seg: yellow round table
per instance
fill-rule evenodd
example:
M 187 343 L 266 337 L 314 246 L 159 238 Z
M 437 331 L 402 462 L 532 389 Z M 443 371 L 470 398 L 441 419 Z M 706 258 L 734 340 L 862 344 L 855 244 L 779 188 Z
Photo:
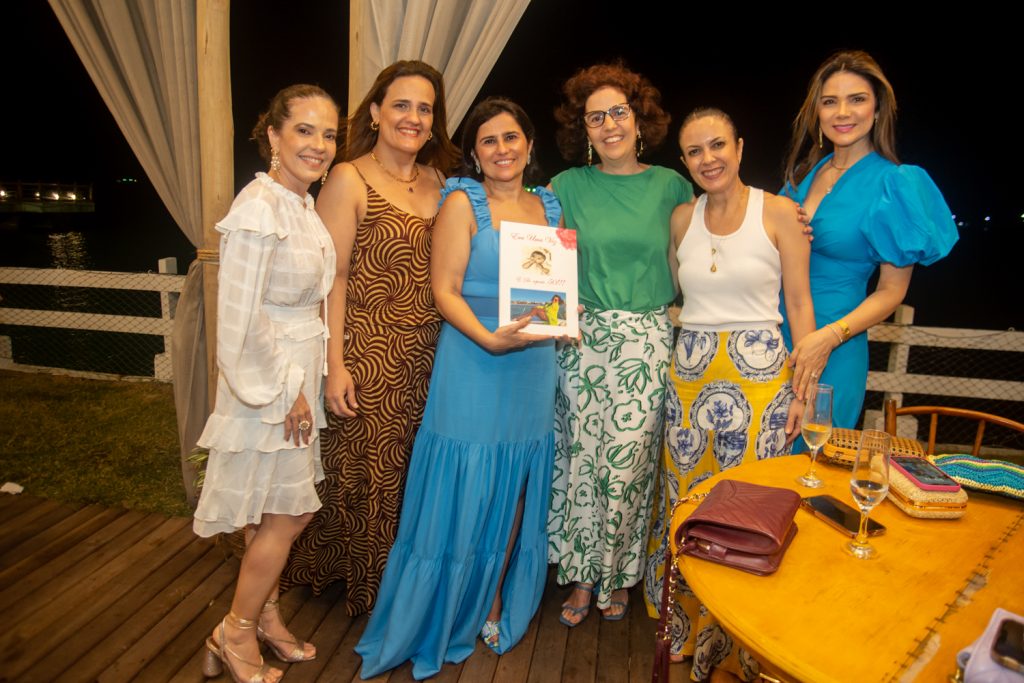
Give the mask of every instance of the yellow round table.
M 970 492 L 967 512 L 960 520 L 923 520 L 909 517 L 886 499 L 870 515 L 888 528 L 885 534 L 870 539 L 879 552 L 877 560 L 857 560 L 842 549 L 848 538 L 801 508 L 795 519 L 799 530 L 775 575 L 758 576 L 696 558 L 682 557 L 678 564 L 691 588 L 728 632 L 756 656 L 765 672 L 781 679 L 813 682 L 944 681 L 956 670 L 955 655 L 982 633 L 996 607 L 1024 614 L 1024 503 L 999 496 Z M 853 506 L 847 469 L 820 463 L 818 473 L 827 486 L 811 491 L 794 480 L 807 469 L 808 457 L 799 455 L 748 463 L 716 475 L 694 489 L 694 494 L 706 491 L 721 479 L 732 479 L 791 489 L 803 496 L 829 494 Z M 689 502 L 678 507 L 671 526 L 675 530 L 697 506 Z

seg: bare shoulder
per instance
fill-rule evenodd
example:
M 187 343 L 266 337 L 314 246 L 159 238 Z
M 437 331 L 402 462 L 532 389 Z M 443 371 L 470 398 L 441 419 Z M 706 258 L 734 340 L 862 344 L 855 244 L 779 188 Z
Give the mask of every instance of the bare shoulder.
M 689 202 L 676 206 L 672 213 L 670 220 L 670 226 L 672 238 L 677 249 L 689 226 L 692 219 L 695 206 L 695 202 Z
M 764 194 L 764 218 L 778 225 L 796 222 L 798 205 L 791 199 L 770 193 L 766 191 Z

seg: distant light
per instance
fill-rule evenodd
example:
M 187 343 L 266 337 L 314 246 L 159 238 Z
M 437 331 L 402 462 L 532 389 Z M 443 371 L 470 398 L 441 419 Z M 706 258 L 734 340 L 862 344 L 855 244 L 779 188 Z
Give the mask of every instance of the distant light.
M 41 197 L 40 196 L 40 192 L 36 191 L 34 196 L 37 198 Z
M 54 192 L 52 193 L 51 194 L 51 198 L 55 200 L 59 200 L 59 194 L 55 192 Z
M 985 216 L 984 219 L 985 222 L 989 222 L 991 219 L 991 217 L 989 216 Z
M 962 227 L 965 225 L 964 221 L 960 221 L 956 224 L 960 227 Z
M 0 190 L 0 197 L 6 197 L 7 195 L 6 191 L 4 190 Z
M 78 198 L 77 197 L 76 193 L 72 192 L 68 192 L 66 196 L 68 200 L 75 200 Z
M 952 216 L 952 220 L 956 221 L 956 214 L 953 214 Z

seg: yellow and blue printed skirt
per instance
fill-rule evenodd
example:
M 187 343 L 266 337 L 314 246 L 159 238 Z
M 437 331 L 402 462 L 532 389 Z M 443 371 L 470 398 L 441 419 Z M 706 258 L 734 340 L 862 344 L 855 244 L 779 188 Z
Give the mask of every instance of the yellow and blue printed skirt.
M 671 511 L 678 497 L 711 476 L 742 463 L 789 454 L 785 431 L 789 407 L 793 397 L 787 351 L 777 327 L 725 331 L 681 330 L 674 352 L 668 389 L 660 486 L 647 548 L 645 596 L 650 616 L 658 617 L 669 542 Z M 713 667 L 722 667 L 749 681 L 758 674 L 757 663 L 730 638 L 684 583 L 675 598 L 677 605 L 672 626 L 672 654 L 693 657 L 693 680 L 705 680 Z

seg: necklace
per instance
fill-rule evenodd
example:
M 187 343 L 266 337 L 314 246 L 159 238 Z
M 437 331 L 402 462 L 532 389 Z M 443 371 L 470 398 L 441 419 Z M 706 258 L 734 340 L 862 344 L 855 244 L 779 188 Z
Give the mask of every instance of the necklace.
M 828 187 L 825 194 L 830 194 L 835 185 L 843 175 L 851 166 L 842 167 L 838 166 L 834 163 L 834 157 L 829 160 L 829 165 L 837 174 L 835 178 Z
M 386 174 L 394 180 L 401 183 L 410 185 L 416 181 L 419 175 L 419 166 L 415 164 L 411 178 L 406 179 L 394 174 L 376 157 L 374 152 L 370 151 L 370 156 L 380 167 Z M 414 188 L 410 186 L 407 192 L 414 193 Z
M 717 258 L 720 252 L 722 238 L 719 238 L 717 242 L 715 240 L 712 236 L 711 243 L 712 241 L 711 252 L 711 260 L 710 273 L 717 273 Z

